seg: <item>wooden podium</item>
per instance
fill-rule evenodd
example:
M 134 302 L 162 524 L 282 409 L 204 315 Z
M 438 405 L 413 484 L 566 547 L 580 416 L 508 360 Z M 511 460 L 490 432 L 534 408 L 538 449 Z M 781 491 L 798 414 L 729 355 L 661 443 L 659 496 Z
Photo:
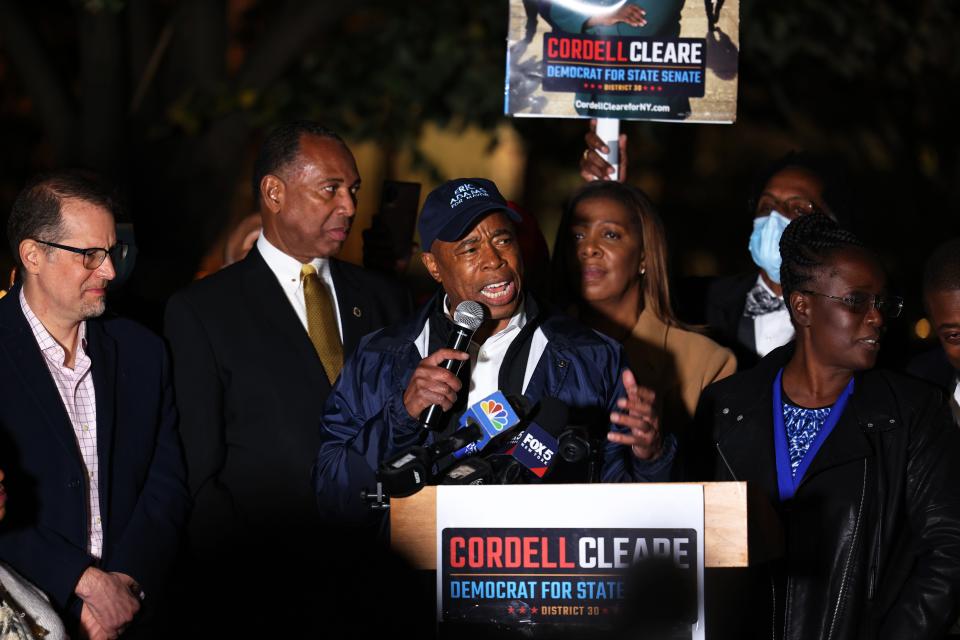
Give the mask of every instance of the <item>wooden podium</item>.
M 782 554 L 783 538 L 777 517 L 766 497 L 751 488 L 744 482 L 710 482 L 702 484 L 704 488 L 704 530 L 705 568 L 744 567 L 777 557 Z M 391 546 L 417 569 L 436 570 L 436 487 L 428 486 L 410 498 L 392 498 L 390 509 Z

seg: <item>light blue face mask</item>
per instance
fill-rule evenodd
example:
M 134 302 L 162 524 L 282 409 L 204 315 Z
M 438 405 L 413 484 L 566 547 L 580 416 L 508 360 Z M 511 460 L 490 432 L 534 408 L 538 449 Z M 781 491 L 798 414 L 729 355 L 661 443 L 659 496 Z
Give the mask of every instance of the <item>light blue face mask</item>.
M 767 216 L 755 218 L 753 222 L 753 229 L 748 245 L 753 260 L 756 265 L 765 271 L 771 280 L 776 283 L 780 284 L 780 274 L 781 260 L 779 245 L 781 237 L 790 220 L 775 210 Z

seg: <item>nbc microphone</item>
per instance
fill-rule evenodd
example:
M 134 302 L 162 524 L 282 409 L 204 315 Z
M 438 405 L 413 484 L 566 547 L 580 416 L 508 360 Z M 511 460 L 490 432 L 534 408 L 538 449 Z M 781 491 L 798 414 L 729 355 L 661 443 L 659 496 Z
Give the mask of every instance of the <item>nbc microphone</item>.
M 482 305 L 474 301 L 463 301 L 456 308 L 454 314 L 454 329 L 449 336 L 446 348 L 462 351 L 466 351 L 473 333 L 478 329 L 485 319 L 485 310 Z M 420 415 L 420 423 L 426 429 L 433 431 L 441 429 L 443 425 L 441 419 L 444 412 L 441 406 L 435 404 L 427 407 Z M 457 375 L 463 363 L 461 360 L 446 360 L 441 363 L 442 367 Z
M 491 440 L 503 441 L 501 436 L 511 431 L 520 424 L 526 415 L 529 407 L 526 398 L 512 396 L 508 399 L 502 391 L 495 392 L 475 403 L 466 410 L 460 420 L 461 429 L 454 433 L 475 425 L 481 427 L 483 432 L 480 438 L 455 451 L 452 455 L 457 459 L 473 455 L 487 447 Z

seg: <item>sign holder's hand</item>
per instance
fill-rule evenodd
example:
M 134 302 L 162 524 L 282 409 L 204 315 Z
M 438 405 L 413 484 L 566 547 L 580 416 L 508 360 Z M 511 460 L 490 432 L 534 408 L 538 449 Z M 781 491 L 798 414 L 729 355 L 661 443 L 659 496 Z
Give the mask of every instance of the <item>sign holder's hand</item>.
M 619 174 L 615 167 L 605 159 L 610 152 L 608 145 L 597 133 L 597 119 L 591 119 L 590 127 L 584 138 L 586 145 L 580 160 L 580 175 L 585 181 L 606 180 L 616 180 L 622 182 L 626 181 L 628 160 L 627 155 L 627 139 L 626 134 L 618 134 L 618 160 Z

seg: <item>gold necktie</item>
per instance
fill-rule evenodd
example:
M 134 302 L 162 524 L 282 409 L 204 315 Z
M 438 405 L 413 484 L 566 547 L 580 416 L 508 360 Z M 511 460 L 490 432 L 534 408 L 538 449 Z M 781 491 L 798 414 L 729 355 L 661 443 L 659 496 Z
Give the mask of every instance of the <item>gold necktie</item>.
M 303 284 L 309 337 L 315 348 L 331 384 L 335 381 L 343 365 L 343 351 L 332 301 L 329 293 L 318 275 L 315 267 L 311 264 L 303 264 L 301 270 L 301 276 Z

